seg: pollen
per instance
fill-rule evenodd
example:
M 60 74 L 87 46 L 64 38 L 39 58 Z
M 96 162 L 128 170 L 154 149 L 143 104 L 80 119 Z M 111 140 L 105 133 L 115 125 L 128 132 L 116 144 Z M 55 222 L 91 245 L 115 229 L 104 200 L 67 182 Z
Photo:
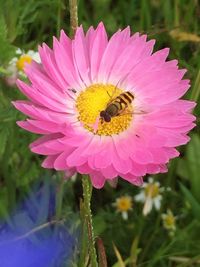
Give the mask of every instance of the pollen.
M 132 118 L 132 112 L 133 108 L 131 104 L 123 111 L 117 116 L 112 117 L 110 122 L 106 122 L 100 119 L 100 112 L 106 109 L 106 108 L 115 98 L 125 91 L 111 84 L 103 85 L 105 84 L 93 84 L 80 93 L 76 101 L 76 107 L 78 114 L 78 119 L 84 127 L 91 132 L 98 135 L 110 136 L 114 134 L 118 134 L 126 130 L 130 125 Z
M 25 54 L 21 56 L 16 63 L 16 65 L 19 71 L 20 69 L 22 72 L 25 66 L 25 62 L 26 63 L 30 64 L 32 60 L 31 56 L 30 56 L 26 54 Z

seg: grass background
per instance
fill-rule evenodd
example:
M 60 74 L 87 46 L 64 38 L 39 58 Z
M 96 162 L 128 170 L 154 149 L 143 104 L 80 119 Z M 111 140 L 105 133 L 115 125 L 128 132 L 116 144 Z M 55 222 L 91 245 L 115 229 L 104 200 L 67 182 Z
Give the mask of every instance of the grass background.
M 128 259 L 133 263 L 127 263 L 126 266 L 170 267 L 175 266 L 183 267 L 200 266 L 200 191 L 200 164 L 199 109 L 198 104 L 194 112 L 197 117 L 197 127 L 191 132 L 191 142 L 186 146 L 180 148 L 181 156 L 177 159 L 172 160 L 169 165 L 169 173 L 162 175 L 156 175 L 155 179 L 159 180 L 162 186 L 171 187 L 171 192 L 163 193 L 163 200 L 160 212 L 152 211 L 148 217 L 142 217 L 142 205 L 135 204 L 127 222 L 123 221 L 120 215 L 116 213 L 112 205 L 117 197 L 127 194 L 134 197 L 140 190 L 121 180 L 116 190 L 107 186 L 102 190 L 94 190 L 92 202 L 96 235 L 101 236 L 104 242 L 108 259 L 108 266 L 123 266 L 117 258 L 112 245 L 112 241 L 119 250 L 124 262 Z M 9 217 L 10 212 L 20 200 L 24 198 L 31 189 L 33 184 L 42 180 L 47 177 L 54 182 L 57 188 L 55 217 L 72 221 L 72 225 L 79 225 L 79 217 L 78 213 L 81 190 L 80 178 L 74 182 L 63 182 L 61 175 L 41 168 L 40 165 L 42 158 L 31 153 L 28 148 L 28 144 L 37 137 L 33 134 L 27 133 L 16 126 L 16 121 L 25 117 L 11 106 L 10 102 L 15 99 L 22 99 L 23 97 L 15 87 L 8 87 L 4 81 L 6 67 L 14 55 L 17 47 L 25 50 L 36 49 L 38 44 L 45 42 L 52 46 L 52 36 L 58 36 L 61 28 L 69 33 L 69 9 L 68 2 L 59 0 L 28 1 L 22 0 L 0 0 L 0 217 L 4 219 Z M 79 24 L 83 24 L 85 31 L 91 25 L 96 26 L 101 20 L 105 23 L 109 36 L 119 28 L 124 28 L 129 24 L 133 33 L 137 31 L 148 34 L 149 38 L 156 38 L 155 51 L 165 47 L 170 47 L 169 59 L 178 58 L 180 67 L 189 69 L 185 77 L 191 79 L 191 88 L 185 97 L 199 102 L 200 84 L 200 2 L 195 0 L 89 0 L 80 0 L 78 6 Z M 174 237 L 170 237 L 167 232 L 162 226 L 161 214 L 170 208 L 177 217 L 177 230 Z M 71 265 L 76 266 L 77 258 Z

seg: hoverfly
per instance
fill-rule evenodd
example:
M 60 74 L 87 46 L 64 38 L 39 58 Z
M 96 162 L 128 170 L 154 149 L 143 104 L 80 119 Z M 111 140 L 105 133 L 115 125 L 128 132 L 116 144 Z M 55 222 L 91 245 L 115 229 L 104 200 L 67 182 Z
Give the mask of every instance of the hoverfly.
M 136 112 L 132 112 L 126 109 L 132 104 L 132 103 L 135 97 L 134 96 L 130 91 L 126 91 L 113 98 L 109 94 L 110 98 L 111 98 L 106 107 L 104 110 L 100 111 L 99 115 L 96 120 L 94 124 L 90 125 L 93 129 L 96 134 L 99 125 L 99 121 L 102 124 L 111 122 L 111 119 L 118 116 L 121 116 L 129 114 L 145 114 L 146 112 L 141 110 L 141 111 Z M 116 89 L 115 89 L 112 95 L 115 95 Z
M 126 109 L 132 102 L 134 100 L 134 96 L 131 92 L 127 91 L 122 93 L 108 103 L 106 108 L 100 112 L 100 120 L 106 122 L 110 122 L 112 118 L 118 116 L 123 113 Z

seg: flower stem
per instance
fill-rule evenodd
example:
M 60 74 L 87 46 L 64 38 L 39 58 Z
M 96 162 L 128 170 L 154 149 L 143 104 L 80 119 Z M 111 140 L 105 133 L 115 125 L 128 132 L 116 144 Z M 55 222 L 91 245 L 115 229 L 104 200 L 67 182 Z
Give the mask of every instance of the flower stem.
M 69 0 L 69 4 L 70 16 L 70 20 L 71 32 L 71 36 L 74 37 L 76 30 L 78 26 L 78 13 L 77 0 Z
M 88 257 L 87 244 L 88 243 L 87 240 L 88 240 L 87 235 L 87 231 L 85 219 L 84 206 L 82 198 L 80 201 L 80 214 L 82 225 L 81 244 L 81 248 L 79 262 L 78 267 L 83 267 L 87 266 Z
M 57 0 L 57 5 L 58 5 L 57 9 L 58 7 L 57 12 L 57 38 L 59 36 L 61 28 L 61 10 L 62 0 Z
M 83 196 L 84 202 L 83 200 L 84 212 L 84 220 L 86 225 L 88 238 L 89 251 L 91 267 L 97 267 L 97 258 L 95 246 L 95 242 L 93 229 L 92 220 L 92 216 L 90 203 L 92 194 L 92 186 L 89 178 L 87 175 L 83 175 L 82 178 Z
M 64 192 L 65 178 L 64 180 L 63 174 L 58 174 L 59 176 L 59 183 L 56 195 L 56 218 L 58 221 L 61 217 L 62 213 L 62 208 L 63 200 Z

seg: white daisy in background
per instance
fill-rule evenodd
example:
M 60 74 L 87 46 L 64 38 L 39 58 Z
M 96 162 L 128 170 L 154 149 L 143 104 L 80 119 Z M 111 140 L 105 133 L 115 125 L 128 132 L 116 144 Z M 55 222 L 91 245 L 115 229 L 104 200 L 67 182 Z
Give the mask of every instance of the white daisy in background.
M 37 63 L 41 63 L 41 60 L 38 52 L 33 51 L 35 50 L 30 50 L 26 52 L 21 50 L 19 47 L 18 49 L 16 49 L 15 57 L 12 58 L 8 65 L 7 70 L 9 74 L 6 78 L 6 81 L 8 85 L 13 86 L 19 76 L 23 77 L 27 77 L 26 76 L 24 72 L 24 68 L 26 64 L 30 64 L 33 60 L 37 62 Z
M 128 219 L 128 211 L 132 210 L 133 203 L 132 202 L 132 197 L 131 197 L 127 195 L 123 196 L 122 196 L 116 199 L 115 203 L 112 205 L 115 206 L 118 213 L 121 213 L 123 219 L 126 220 Z
M 162 196 L 161 193 L 162 193 L 164 188 L 160 187 L 160 183 L 156 181 L 156 183 L 151 176 L 146 184 L 146 181 L 143 185 L 143 188 L 139 194 L 135 196 L 135 201 L 139 202 L 144 203 L 143 211 L 143 215 L 145 216 L 150 213 L 153 207 L 155 207 L 156 210 L 159 210 L 161 205 Z
M 163 223 L 163 227 L 169 232 L 170 236 L 173 236 L 176 229 L 176 217 L 175 217 L 170 209 L 168 209 L 166 213 L 164 213 L 161 215 Z

